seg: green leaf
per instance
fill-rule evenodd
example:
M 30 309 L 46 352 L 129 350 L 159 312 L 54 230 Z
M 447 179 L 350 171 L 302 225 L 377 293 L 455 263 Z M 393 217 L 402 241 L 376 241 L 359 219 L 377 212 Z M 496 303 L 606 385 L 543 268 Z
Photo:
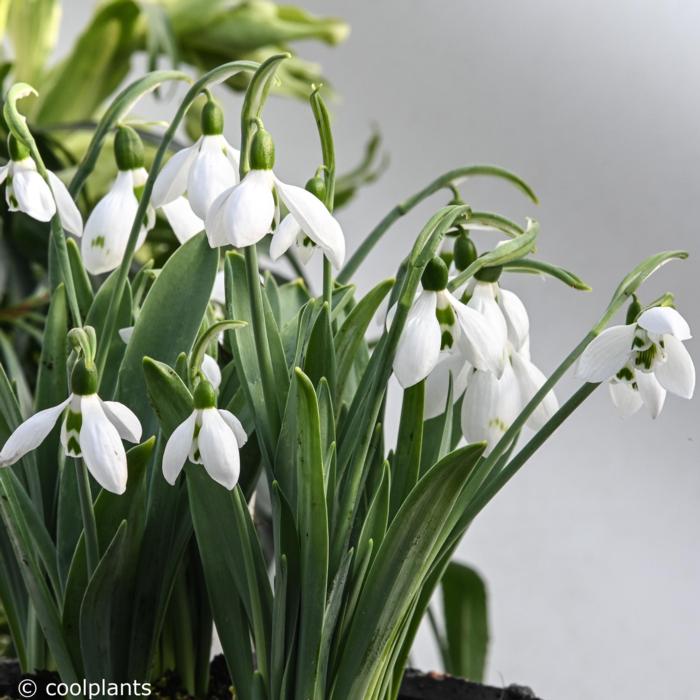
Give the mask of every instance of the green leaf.
M 37 111 L 36 121 L 40 124 L 53 124 L 70 121 L 78 121 L 91 118 L 104 101 L 118 86 L 129 72 L 131 56 L 136 49 L 135 32 L 140 13 L 138 7 L 130 0 L 113 0 L 100 7 L 90 23 L 77 40 L 67 58 L 53 69 L 48 80 L 48 88 L 43 91 Z
M 131 290 L 128 280 L 125 286 L 117 316 L 117 322 L 114 334 L 110 339 L 105 338 L 107 310 L 117 281 L 117 271 L 114 271 L 101 286 L 95 296 L 85 321 L 85 325 L 93 326 L 100 344 L 108 343 L 107 361 L 100 385 L 100 394 L 105 399 L 114 395 L 117 382 L 117 376 L 119 368 L 126 351 L 127 346 L 119 335 L 119 330 L 132 325 L 132 299 Z
M 451 562 L 442 578 L 441 584 L 446 638 L 447 656 L 444 660 L 445 669 L 448 673 L 479 682 L 483 682 L 489 639 L 486 586 L 477 572 L 471 568 L 456 562 Z
M 382 656 L 397 627 L 407 612 L 432 562 L 430 557 L 444 536 L 441 531 L 468 475 L 483 452 L 484 444 L 467 446 L 452 453 L 430 470 L 417 484 L 393 520 L 370 569 L 346 638 L 344 649 L 340 658 L 333 694 L 334 699 L 364 697 L 382 663 Z
M 83 265 L 81 254 L 77 244 L 73 238 L 67 238 L 66 243 L 71 272 L 73 278 L 78 305 L 82 318 L 86 316 L 93 302 L 94 295 L 91 283 L 87 273 Z
M 689 256 L 686 251 L 665 251 L 649 257 L 632 270 L 622 281 L 614 293 L 611 305 L 621 298 L 629 296 L 635 292 L 647 278 L 653 274 L 661 267 L 672 260 L 676 259 L 683 260 Z
M 582 291 L 590 291 L 591 287 L 575 274 L 556 265 L 541 260 L 524 258 L 510 261 L 504 265 L 504 269 L 513 272 L 522 272 L 547 275 L 552 277 L 575 289 Z
M 304 698 L 313 698 L 318 675 L 327 587 L 329 550 L 327 512 L 325 495 L 319 410 L 316 396 L 311 380 L 299 369 L 295 369 L 298 420 L 297 489 L 297 520 L 299 524 L 301 601 L 295 697 Z
M 381 482 L 375 492 L 362 526 L 356 550 L 357 554 L 353 575 L 353 580 L 358 580 L 359 566 L 369 556 L 368 564 L 371 564 L 371 552 L 376 553 L 380 546 L 385 535 L 389 520 L 389 514 L 391 483 L 391 474 L 388 462 L 384 461 Z
M 303 370 L 314 386 L 318 386 L 321 378 L 325 378 L 332 392 L 334 391 L 336 375 L 336 358 L 330 316 L 329 304 L 323 303 L 311 331 L 305 354 Z
M 396 450 L 392 460 L 391 499 L 390 520 L 394 516 L 408 495 L 413 489 L 419 478 L 423 436 L 423 421 L 425 390 L 425 381 L 421 381 L 404 391 Z
M 127 532 L 127 522 L 123 520 L 91 578 L 84 595 L 80 612 L 80 636 L 82 657 L 86 679 L 93 682 L 113 679 L 112 666 L 112 647 L 111 640 L 113 607 L 112 602 L 117 589 L 125 551 L 125 543 Z
M 203 232 L 191 239 L 177 250 L 165 265 L 146 298 L 138 318 L 119 371 L 117 394 L 134 411 L 141 421 L 144 436 L 155 432 L 155 418 L 148 403 L 142 365 L 143 357 L 147 356 L 170 365 L 174 364 L 180 352 L 188 352 L 193 344 L 207 308 L 218 265 L 218 249 L 211 249 L 205 236 Z
M 336 334 L 335 341 L 337 364 L 337 397 L 343 396 L 343 392 L 358 351 L 363 342 L 367 329 L 379 306 L 394 284 L 394 279 L 388 279 L 380 283 L 364 296 L 349 314 Z

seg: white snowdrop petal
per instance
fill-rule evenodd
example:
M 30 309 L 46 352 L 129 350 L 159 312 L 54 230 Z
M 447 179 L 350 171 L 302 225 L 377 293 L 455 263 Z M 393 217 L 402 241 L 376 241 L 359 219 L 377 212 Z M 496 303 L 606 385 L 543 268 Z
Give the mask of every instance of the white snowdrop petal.
M 498 302 L 506 322 L 508 337 L 514 348 L 519 351 L 527 341 L 530 327 L 528 314 L 524 304 L 518 296 L 514 292 L 501 288 L 498 290 Z
M 670 334 L 680 340 L 686 340 L 692 337 L 688 323 L 676 309 L 669 307 L 654 307 L 643 312 L 638 319 L 637 324 L 649 332 L 658 335 Z
M 655 419 L 660 414 L 664 404 L 666 396 L 666 391 L 651 372 L 638 372 L 635 373 L 635 380 L 638 388 L 638 392 L 642 401 L 648 410 L 651 417 Z
M 6 180 L 10 172 L 11 162 L 12 161 L 8 161 L 5 165 L 0 166 L 0 185 Z
M 301 231 L 301 227 L 292 214 L 288 214 L 282 221 L 280 225 L 273 234 L 270 243 L 269 253 L 272 260 L 278 260 L 296 241 Z
M 82 217 L 78 208 L 65 185 L 53 172 L 48 171 L 48 176 L 49 184 L 53 193 L 62 227 L 67 231 L 79 237 L 83 235 L 83 224 Z
M 218 137 L 221 148 L 233 167 L 235 174 L 235 182 L 238 183 L 238 178 L 240 163 L 240 151 L 230 144 L 223 135 L 219 135 Z
M 221 193 L 235 185 L 237 180 L 236 173 L 233 165 L 223 150 L 223 145 L 217 136 L 203 136 L 201 140 L 201 147 L 191 166 L 187 182 L 187 197 L 194 213 L 202 219 L 206 218 L 212 203 Z
M 341 268 L 345 257 L 345 239 L 339 223 L 317 197 L 303 188 L 286 184 L 277 179 L 275 181 L 279 196 L 307 236 L 323 250 L 325 255 L 336 269 Z
M 201 410 L 201 427 L 198 439 L 201 462 L 212 479 L 229 490 L 233 489 L 238 481 L 240 470 L 240 458 L 238 446 L 233 432 L 226 422 L 215 408 Z
M 218 412 L 233 432 L 239 447 L 242 447 L 246 444 L 248 437 L 240 421 L 234 414 L 229 411 L 221 408 Z
M 218 389 L 221 383 L 222 377 L 220 368 L 216 360 L 210 355 L 205 353 L 202 360 L 201 370 L 205 377 L 214 388 L 214 389 Z
M 689 352 L 677 336 L 668 334 L 663 336 L 664 346 L 667 361 L 655 367 L 655 376 L 665 389 L 683 398 L 690 399 L 694 395 L 695 381 L 695 368 Z
M 437 297 L 436 293 L 431 291 L 423 291 L 418 297 L 409 311 L 403 331 L 399 340 L 393 364 L 393 369 L 396 376 L 403 388 L 407 388 L 424 379 L 433 370 L 439 358 L 441 342 L 441 333 L 440 326 L 435 313 L 436 309 Z
M 605 330 L 588 345 L 579 359 L 575 376 L 588 382 L 601 382 L 611 378 L 626 365 L 631 355 L 636 326 L 632 324 L 626 325 L 613 326 Z
M 86 269 L 92 274 L 99 274 L 111 271 L 119 266 L 124 255 L 131 230 L 138 208 L 138 201 L 133 191 L 133 177 L 130 171 L 118 172 L 117 178 L 107 194 L 99 201 L 91 213 L 86 223 L 81 243 L 81 252 Z
M 12 190 L 17 206 L 10 206 L 11 211 L 19 210 L 38 221 L 46 222 L 50 220 L 56 212 L 56 206 L 52 191 L 48 185 L 36 171 L 33 161 L 29 158 L 24 160 L 31 162 L 31 167 L 23 161 L 15 164 L 12 180 Z M 25 164 L 20 169 L 20 163 Z
M 227 242 L 239 248 L 257 243 L 270 231 L 275 212 L 275 204 L 272 192 L 272 172 L 265 170 L 251 170 L 238 185 L 232 188 L 221 211 L 217 213 L 216 200 L 212 206 L 212 210 L 207 218 L 207 230 L 209 218 L 213 215 L 224 217 L 220 223 Z
M 509 362 L 499 380 L 492 372 L 475 371 L 469 377 L 462 404 L 461 425 L 464 436 L 470 442 L 486 441 L 487 445 L 485 453 L 489 453 L 505 433 L 519 413 L 521 405 L 521 401 L 516 378 Z
M 188 178 L 191 166 L 199 151 L 201 138 L 192 146 L 182 149 L 173 155 L 160 171 L 155 181 L 151 201 L 154 207 L 158 208 L 173 201 L 180 196 L 184 194 L 187 188 Z
M 118 334 L 121 340 L 127 345 L 130 340 L 134 331 L 134 326 L 128 326 L 130 327 L 125 327 L 118 330 Z
M 188 240 L 204 229 L 204 223 L 192 210 L 189 203 L 185 197 L 180 196 L 168 203 L 161 206 L 161 210 L 166 218 L 180 244 L 184 244 Z
M 637 390 L 630 383 L 622 381 L 613 381 L 608 384 L 612 402 L 622 417 L 628 417 L 636 413 L 643 404 L 642 398 Z
M 499 378 L 503 373 L 507 360 L 503 340 L 493 326 L 482 314 L 456 300 L 453 296 L 449 295 L 450 302 L 455 313 L 460 330 L 457 340 L 467 359 L 475 368 L 495 373 Z
M 545 375 L 528 359 L 514 352 L 511 358 L 513 368 L 518 384 L 523 408 L 536 394 L 546 381 Z M 553 391 L 549 391 L 528 419 L 527 426 L 534 430 L 539 430 L 558 410 L 559 404 Z
M 468 375 L 471 369 L 470 365 L 462 354 L 458 352 L 443 352 L 433 371 L 428 375 L 425 385 L 424 412 L 424 419 L 427 420 L 442 414 L 446 409 L 446 402 L 449 390 L 450 378 L 452 376 L 453 400 L 457 401 L 466 388 Z
M 224 306 L 225 304 L 225 275 L 223 270 L 216 273 L 216 275 L 211 295 L 211 301 Z
M 225 215 L 228 202 L 232 194 L 232 189 L 223 192 L 212 204 L 205 220 L 205 230 L 210 247 L 220 247 L 228 244 Z
M 109 421 L 114 425 L 122 439 L 134 443 L 140 442 L 142 432 L 142 428 L 139 419 L 128 407 L 121 403 L 114 401 L 101 401 L 102 408 Z
M 163 453 L 162 464 L 162 468 L 164 477 L 169 484 L 173 485 L 180 473 L 188 457 L 193 442 L 196 418 L 196 412 L 193 412 L 188 418 L 175 428 L 167 442 Z
M 116 494 L 123 494 L 126 489 L 128 474 L 126 454 L 118 432 L 114 425 L 109 421 L 96 394 L 81 397 L 80 408 L 82 415 L 82 426 L 80 432 L 80 444 L 82 456 L 86 466 L 99 485 L 106 490 Z
M 0 467 L 8 466 L 15 463 L 25 455 L 38 447 L 50 433 L 59 418 L 70 402 L 70 397 L 61 404 L 39 411 L 22 423 L 13 431 L 0 452 Z
M 505 350 L 506 343 L 508 336 L 506 320 L 503 313 L 496 300 L 496 295 L 498 288 L 496 283 L 477 282 L 467 306 L 482 314 L 492 328 L 496 339 L 500 346 Z

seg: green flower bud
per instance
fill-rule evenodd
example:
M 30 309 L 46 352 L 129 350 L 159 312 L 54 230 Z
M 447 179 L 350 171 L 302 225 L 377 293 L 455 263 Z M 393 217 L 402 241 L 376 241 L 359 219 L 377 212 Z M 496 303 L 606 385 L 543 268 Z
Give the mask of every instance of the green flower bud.
M 209 100 L 203 107 L 201 115 L 201 130 L 203 135 L 219 135 L 223 133 L 224 125 L 224 118 L 222 109 L 215 101 Z
M 98 386 L 98 376 L 95 366 L 88 367 L 85 363 L 84 359 L 80 358 L 74 365 L 71 376 L 71 390 L 73 394 L 82 396 L 96 394 Z
M 325 203 L 326 193 L 326 188 L 325 181 L 322 177 L 315 176 L 307 181 L 305 188 L 307 191 L 313 194 L 320 200 Z
M 144 148 L 141 139 L 133 128 L 126 126 L 120 126 L 117 130 L 114 141 L 114 150 L 117 166 L 120 171 L 126 171 L 144 167 Z
M 441 291 L 446 288 L 448 279 L 448 269 L 444 261 L 439 257 L 433 257 L 426 266 L 421 279 L 421 284 L 425 290 L 434 291 Z
M 214 389 L 210 382 L 205 379 L 200 380 L 195 389 L 193 397 L 193 404 L 195 409 L 206 409 L 216 407 L 216 394 Z
M 275 151 L 273 139 L 268 131 L 261 127 L 255 134 L 252 140 L 250 154 L 250 165 L 252 169 L 259 170 L 272 170 L 275 160 Z
M 454 255 L 452 251 L 444 249 L 439 252 L 439 256 L 443 261 L 449 270 L 449 268 L 453 261 Z
M 11 160 L 17 162 L 29 157 L 30 152 L 29 148 L 23 143 L 18 140 L 12 133 L 8 137 L 8 148 Z
M 492 267 L 485 267 L 476 272 L 474 276 L 477 281 L 484 282 L 491 282 L 489 283 L 497 282 L 502 272 L 502 266 L 494 266 Z
M 456 238 L 453 251 L 455 266 L 458 271 L 464 271 L 477 259 L 478 255 L 476 247 L 474 243 L 467 233 L 462 233 Z
M 638 317 L 642 313 L 642 308 L 640 303 L 636 295 L 633 295 L 632 300 L 627 310 L 626 319 L 626 324 L 631 324 L 635 323 Z

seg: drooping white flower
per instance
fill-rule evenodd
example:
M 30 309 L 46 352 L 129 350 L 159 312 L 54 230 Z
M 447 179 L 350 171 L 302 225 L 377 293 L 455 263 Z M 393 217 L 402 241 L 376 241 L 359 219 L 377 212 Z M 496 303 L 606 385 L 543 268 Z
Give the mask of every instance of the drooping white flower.
M 67 399 L 58 405 L 38 412 L 22 423 L 11 435 L 0 452 L 0 467 L 10 466 L 40 445 L 49 434 L 58 420 L 62 417 L 60 440 L 66 456 L 82 457 L 88 469 L 100 486 L 109 491 L 118 494 L 125 493 L 128 473 L 126 454 L 121 440 L 136 443 L 140 441 L 142 430 L 139 420 L 131 410 L 119 402 L 102 400 L 96 393 L 96 371 L 86 368 L 83 361 L 79 360 L 74 369 L 71 382 L 72 392 Z
M 644 404 L 653 418 L 658 416 L 663 407 L 667 390 L 687 400 L 693 396 L 695 384 L 695 370 L 693 362 L 682 341 L 691 338 L 689 326 L 685 320 L 675 309 L 668 307 L 654 307 L 643 312 L 635 323 L 613 326 L 605 330 L 589 344 L 579 359 L 576 376 L 589 382 L 610 381 L 610 392 L 614 404 L 623 415 L 633 414 Z
M 193 399 L 194 409 L 190 416 L 173 431 L 165 447 L 162 464 L 164 477 L 169 484 L 174 484 L 186 461 L 203 465 L 210 477 L 229 491 L 233 489 L 238 481 L 240 470 L 240 457 L 239 450 L 246 442 L 247 436 L 239 420 L 231 412 L 216 408 L 216 396 L 213 388 L 207 380 L 203 378 L 196 387 Z
M 418 294 L 409 311 L 396 351 L 393 364 L 394 373 L 403 387 L 407 388 L 428 377 L 438 364 L 442 351 L 455 348 L 472 367 L 494 373 L 500 377 L 505 367 L 505 354 L 502 350 L 500 341 L 489 322 L 477 311 L 462 304 L 446 289 L 447 279 L 447 269 L 441 258 L 433 258 L 427 266 L 422 279 L 423 290 Z
M 441 351 L 437 364 L 427 377 L 425 383 L 424 410 L 424 419 L 428 420 L 442 414 L 447 409 L 446 402 L 449 393 L 450 377 L 452 382 L 452 397 L 455 402 L 460 398 L 466 389 L 468 378 L 471 372 L 472 368 L 457 347 L 452 350 Z
M 469 442 L 482 441 L 487 443 L 486 454 L 490 452 L 495 445 L 510 427 L 515 419 L 545 383 L 546 377 L 530 360 L 528 351 L 517 352 L 508 342 L 508 359 L 503 375 L 499 378 L 490 373 L 477 370 L 470 374 L 467 380 L 467 388 L 463 398 L 461 423 L 464 436 Z M 524 424 L 533 430 L 539 430 L 554 414 L 558 408 L 558 402 L 553 391 L 549 391 Z
M 345 258 L 345 242 L 341 227 L 322 202 L 314 194 L 303 188 L 284 183 L 275 176 L 272 170 L 274 163 L 274 145 L 268 132 L 259 128 L 253 139 L 250 158 L 251 169 L 238 184 L 225 191 L 213 202 L 205 221 L 205 226 L 211 247 L 216 247 L 229 244 L 239 248 L 254 245 L 270 232 L 278 211 L 273 191 L 290 212 L 291 219 L 287 218 L 284 228 L 280 225 L 275 235 L 273 258 L 278 257 L 292 245 L 302 234 L 323 250 L 324 254 L 338 270 Z
M 160 206 L 160 209 L 166 218 L 180 244 L 183 244 L 195 235 L 204 229 L 204 223 L 192 210 L 185 196 L 181 196 L 168 203 Z
M 154 184 L 152 202 L 156 208 L 167 206 L 181 196 L 185 196 L 193 213 L 201 220 L 205 219 L 214 200 L 224 191 L 237 183 L 240 155 L 239 151 L 229 144 L 223 134 L 223 112 L 216 102 L 209 100 L 202 109 L 201 122 L 202 136 L 191 146 L 183 149 L 174 154 L 160 172 Z
M 5 165 L 0 167 L 0 184 L 6 181 L 6 202 L 10 211 L 20 211 L 39 221 L 47 222 L 58 212 L 62 227 L 67 231 L 79 237 L 83 231 L 83 224 L 81 214 L 63 182 L 52 171 L 47 171 L 48 183 L 38 173 L 36 164 L 29 154 L 28 149 L 11 136 L 8 141 L 11 159 Z

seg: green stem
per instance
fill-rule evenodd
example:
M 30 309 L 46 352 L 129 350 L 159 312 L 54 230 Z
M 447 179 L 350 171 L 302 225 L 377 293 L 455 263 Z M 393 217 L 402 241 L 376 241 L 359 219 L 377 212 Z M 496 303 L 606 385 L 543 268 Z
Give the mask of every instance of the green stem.
M 507 171 L 496 167 L 483 165 L 476 165 L 456 169 L 448 172 L 437 178 L 420 191 L 394 207 L 369 234 L 344 266 L 337 278 L 340 283 L 348 282 L 367 256 L 388 230 L 397 220 L 408 213 L 425 199 L 444 188 L 449 188 L 455 181 L 472 176 L 492 176 L 504 179 L 514 185 L 529 197 L 533 202 L 537 203 L 537 197 L 529 186 L 515 175 Z
M 66 241 L 65 234 L 57 213 L 51 220 L 51 241 L 50 245 L 53 244 L 57 255 L 62 280 L 65 286 L 66 295 L 74 326 L 77 327 L 82 327 L 82 319 L 77 298 L 76 290 L 69 259 Z
M 210 83 L 224 80 L 241 71 L 255 71 L 259 64 L 248 61 L 234 61 L 218 67 L 207 73 L 194 83 L 187 93 L 165 133 L 155 156 L 142 193 L 124 254 L 119 268 L 107 311 L 102 338 L 103 342 L 98 343 L 97 367 L 100 380 L 103 374 L 110 345 L 107 339 L 112 338 L 116 332 L 117 316 L 141 227 L 149 205 L 154 184 L 169 146 L 192 103 L 197 97 Z
M 323 263 L 323 299 L 328 305 L 329 311 L 332 310 L 333 275 L 331 263 L 324 256 Z
M 80 457 L 74 460 L 76 468 L 78 491 L 81 512 L 83 521 L 88 579 L 91 578 L 99 562 L 99 549 L 96 522 L 95 517 L 88 471 L 84 462 Z

